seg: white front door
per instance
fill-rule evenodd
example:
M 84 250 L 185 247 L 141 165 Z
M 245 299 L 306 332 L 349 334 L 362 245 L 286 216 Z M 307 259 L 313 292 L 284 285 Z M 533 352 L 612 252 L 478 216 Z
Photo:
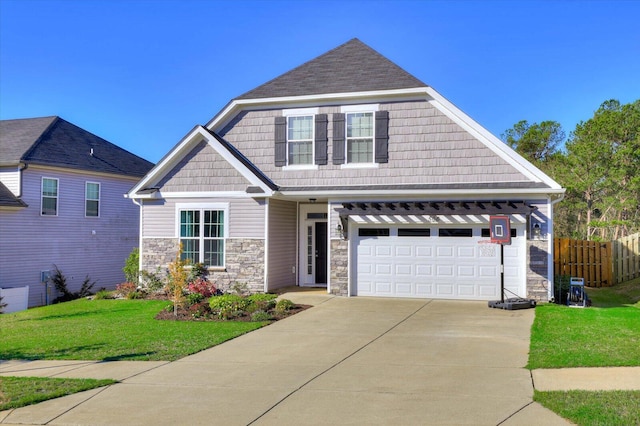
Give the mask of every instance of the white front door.
M 299 286 L 327 287 L 328 261 L 328 242 L 327 205 L 319 204 L 304 204 L 300 206 L 299 245 Z

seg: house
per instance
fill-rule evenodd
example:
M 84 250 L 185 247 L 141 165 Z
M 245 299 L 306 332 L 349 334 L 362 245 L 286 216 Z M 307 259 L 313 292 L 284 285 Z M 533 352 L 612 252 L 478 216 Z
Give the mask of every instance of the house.
M 239 284 L 255 292 L 269 292 L 285 286 L 318 286 L 335 295 L 494 300 L 501 297 L 501 267 L 503 263 L 506 294 L 545 300 L 552 296 L 553 205 L 563 198 L 564 189 L 428 86 L 360 41 L 356 38 L 234 99 L 205 125 L 195 126 L 127 195 L 141 206 L 141 269 L 164 267 L 175 257 L 181 243 L 183 257 L 208 265 L 211 279 L 223 287 Z M 511 245 L 491 244 L 489 226 L 492 215 L 509 217 Z
M 69 291 L 78 291 L 87 275 L 96 283 L 94 290 L 101 287 L 112 288 L 124 280 L 123 266 L 132 249 L 138 246 L 139 224 L 139 209 L 123 196 L 153 165 L 149 162 L 109 142 L 58 117 L 0 120 L 0 288 L 29 287 L 29 306 L 43 305 L 57 297 L 55 289 L 46 290 L 44 282 L 55 265 L 66 275 Z

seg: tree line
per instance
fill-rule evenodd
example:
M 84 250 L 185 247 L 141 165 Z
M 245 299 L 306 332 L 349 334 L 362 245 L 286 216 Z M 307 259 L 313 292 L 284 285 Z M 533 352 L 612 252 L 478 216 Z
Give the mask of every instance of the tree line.
M 622 104 L 617 100 L 606 100 L 587 121 L 581 121 L 568 136 L 557 121 L 544 121 L 540 123 L 531 123 L 523 119 L 502 134 L 503 141 L 565 188 L 565 199 L 556 205 L 554 217 L 554 232 L 556 237 L 609 241 L 640 231 L 640 99 L 628 104 Z

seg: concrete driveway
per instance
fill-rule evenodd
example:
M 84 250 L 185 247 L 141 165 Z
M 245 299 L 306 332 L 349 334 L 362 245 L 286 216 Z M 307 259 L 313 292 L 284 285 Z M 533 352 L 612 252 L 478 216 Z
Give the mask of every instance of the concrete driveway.
M 134 376 L 106 389 L 90 391 L 14 411 L 4 422 L 46 424 L 154 424 L 286 425 L 313 424 L 471 424 L 475 425 L 562 424 L 567 423 L 532 401 L 533 388 L 530 373 L 523 368 L 527 361 L 530 328 L 534 317 L 534 310 L 508 311 L 489 309 L 485 302 L 465 302 L 434 300 L 359 298 L 339 298 L 325 295 L 313 300 L 317 306 L 287 319 L 202 352 Z M 58 403 L 66 398 L 75 398 L 68 408 L 61 409 Z M 304 303 L 309 296 L 302 293 L 297 300 Z

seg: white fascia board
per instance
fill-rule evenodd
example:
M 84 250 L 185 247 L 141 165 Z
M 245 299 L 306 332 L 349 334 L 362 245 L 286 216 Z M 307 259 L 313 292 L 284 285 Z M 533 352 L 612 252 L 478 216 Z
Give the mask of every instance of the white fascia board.
M 214 198 L 253 198 L 257 195 L 260 195 L 260 198 L 267 196 L 267 194 L 249 194 L 243 191 L 213 191 L 191 192 L 159 192 L 158 198 L 169 199 L 205 198 L 209 199 Z
M 479 140 L 485 143 L 486 146 L 506 161 L 517 166 L 518 170 L 533 181 L 544 183 L 555 189 L 561 189 L 560 185 L 503 142 L 458 108 L 432 88 L 427 86 L 426 91 L 431 99 L 430 103 L 439 110 Z
M 218 130 L 228 124 L 233 117 L 240 111 L 247 109 L 267 109 L 276 107 L 281 104 L 286 109 L 293 108 L 316 107 L 320 105 L 326 105 L 335 104 L 335 102 L 341 102 L 345 104 L 362 102 L 364 99 L 368 104 L 376 100 L 382 100 L 386 98 L 401 98 L 414 99 L 423 98 L 428 95 L 423 86 L 418 88 L 387 90 L 363 92 L 336 93 L 296 96 L 254 99 L 247 99 L 235 100 L 229 103 L 223 110 L 207 123 L 205 127 L 214 131 Z
M 150 183 L 160 180 L 167 173 L 198 143 L 204 140 L 248 181 L 250 185 L 260 187 L 267 196 L 272 195 L 273 191 L 260 179 L 239 160 L 220 144 L 221 143 L 203 127 L 198 125 L 186 136 L 182 140 L 159 164 L 133 188 L 128 193 L 128 198 L 147 198 L 135 193 Z
M 459 198 L 463 196 L 475 199 L 483 197 L 488 198 L 498 196 L 514 199 L 536 196 L 546 198 L 552 194 L 563 194 L 565 189 L 545 188 L 521 188 L 517 189 L 486 189 L 470 190 L 434 189 L 417 191 L 413 189 L 401 190 L 384 190 L 380 189 L 364 190 L 333 190 L 329 189 L 325 190 L 305 191 L 280 191 L 279 193 L 284 197 L 294 197 L 302 199 L 325 197 L 338 197 L 348 199 L 368 199 L 371 197 L 380 197 L 386 199 L 398 199 L 400 195 L 404 198 L 409 197 L 413 197 L 417 200 L 424 200 L 425 197 L 433 199 L 449 198 L 454 199 Z

